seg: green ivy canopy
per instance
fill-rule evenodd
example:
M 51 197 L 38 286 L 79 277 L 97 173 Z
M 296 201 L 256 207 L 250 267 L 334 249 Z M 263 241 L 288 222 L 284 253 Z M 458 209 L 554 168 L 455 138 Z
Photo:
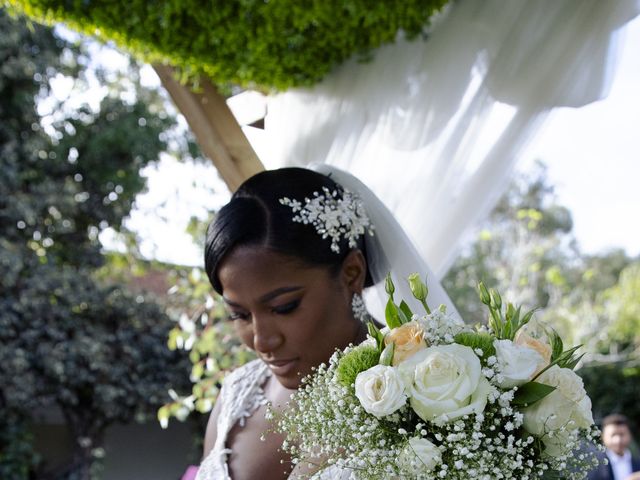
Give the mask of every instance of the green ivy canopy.
M 394 41 L 400 29 L 410 38 L 423 34 L 431 16 L 443 7 L 447 0 L 407 0 L 400 2 L 381 0 L 169 0 L 155 1 L 128 0 L 7 0 L 12 9 L 44 23 L 64 22 L 72 29 L 115 43 L 145 61 L 167 63 L 179 69 L 183 79 L 194 79 L 203 74 L 219 85 L 237 85 L 268 90 L 310 85 L 319 81 L 333 68 L 352 56 L 366 60 L 374 49 L 385 43 Z

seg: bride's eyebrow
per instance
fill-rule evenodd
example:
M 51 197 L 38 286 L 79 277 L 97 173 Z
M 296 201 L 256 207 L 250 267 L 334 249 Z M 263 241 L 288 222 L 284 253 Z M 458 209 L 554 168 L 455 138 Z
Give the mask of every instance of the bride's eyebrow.
M 302 286 L 291 286 L 289 287 L 282 287 L 274 290 L 265 294 L 258 299 L 259 302 L 264 303 L 274 299 L 275 298 L 286 293 L 294 292 L 302 289 Z M 223 295 L 224 302 L 230 306 L 238 308 L 243 308 L 239 304 L 232 301 Z
M 283 294 L 288 293 L 294 292 L 302 289 L 302 286 L 291 286 L 287 287 L 282 287 L 274 290 L 265 294 L 258 299 L 261 303 L 267 302 Z

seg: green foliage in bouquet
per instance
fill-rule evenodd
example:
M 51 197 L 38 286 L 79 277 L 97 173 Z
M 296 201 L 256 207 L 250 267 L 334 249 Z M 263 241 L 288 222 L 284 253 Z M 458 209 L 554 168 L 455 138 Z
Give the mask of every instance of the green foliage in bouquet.
M 553 330 L 532 322 L 533 311 L 521 315 L 521 309 L 504 303 L 498 293 L 479 286 L 480 295 L 489 308 L 489 326 L 470 327 L 440 308 L 432 311 L 427 304 L 428 289 L 418 275 L 409 278 L 412 295 L 423 304 L 426 314 L 413 314 L 406 303 L 394 301 L 395 286 L 388 276 L 385 286 L 389 299 L 384 313 L 388 328 L 380 329 L 373 322 L 369 324 L 370 339 L 363 344 L 338 353 L 311 376 L 304 379 L 288 410 L 274 416 L 278 431 L 288 436 L 284 446 L 294 461 L 318 465 L 318 471 L 328 467 L 356 471 L 359 478 L 447 478 L 459 480 L 477 477 L 514 479 L 518 478 L 542 479 L 561 478 L 577 480 L 598 463 L 592 452 L 573 453 L 587 442 L 596 445 L 598 432 L 593 425 L 590 403 L 581 380 L 572 370 L 577 360 L 576 347 L 565 350 L 562 340 Z
M 504 339 L 513 340 L 518 330 L 529 322 L 536 310 L 530 310 L 521 316 L 521 307 L 516 307 L 508 302 L 504 310 L 500 293 L 493 289 L 488 290 L 481 281 L 478 288 L 481 301 L 488 307 L 490 315 L 489 320 L 489 326 L 495 334 L 498 339 Z
M 354 348 L 348 352 L 344 354 L 340 361 L 336 372 L 338 381 L 346 387 L 350 387 L 354 384 L 356 376 L 362 371 L 366 370 L 378 364 L 380 357 L 380 353 L 377 348 L 369 345 L 363 345 Z
M 54 0 L 11 0 L 8 5 L 39 21 L 48 23 L 61 22 L 78 31 L 114 42 L 147 62 L 168 63 L 179 68 L 185 80 L 203 75 L 222 85 L 259 86 L 266 89 L 282 89 L 316 83 L 334 68 L 353 56 L 361 60 L 369 59 L 372 51 L 383 44 L 393 42 L 401 29 L 409 39 L 422 35 L 432 16 L 446 4 L 447 0 L 413 0 L 396 3 L 357 0 L 316 2 L 245 0 L 195 2 L 183 0 L 153 2 L 135 1 L 96 2 L 92 1 L 61 2 Z
M 485 365 L 488 358 L 495 355 L 496 351 L 493 343 L 493 339 L 490 334 L 486 332 L 470 331 L 465 331 L 457 334 L 454 338 L 456 343 L 467 346 L 473 349 L 480 349 L 483 353 L 481 360 Z

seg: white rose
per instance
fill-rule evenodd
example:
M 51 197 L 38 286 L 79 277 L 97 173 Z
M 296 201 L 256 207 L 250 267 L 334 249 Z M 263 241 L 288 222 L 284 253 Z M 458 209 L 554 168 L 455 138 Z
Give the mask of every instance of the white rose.
M 414 437 L 409 440 L 407 445 L 401 455 L 400 462 L 406 470 L 414 474 L 434 470 L 438 465 L 442 463 L 442 454 L 436 445 L 424 438 Z
M 500 386 L 506 388 L 510 388 L 521 385 L 532 379 L 538 370 L 538 365 L 545 361 L 538 352 L 528 346 L 515 344 L 510 340 L 495 340 L 493 344 L 496 350 L 496 358 L 501 369 L 501 373 L 504 379 Z
M 554 391 L 530 407 L 524 409 L 524 428 L 531 433 L 541 438 L 545 446 L 545 452 L 553 457 L 566 453 L 568 445 L 567 440 L 571 432 L 579 428 L 589 428 L 593 423 L 591 408 L 591 402 L 585 391 L 582 380 L 576 373 L 569 369 L 554 365 L 540 375 L 535 381 L 548 385 L 556 387 Z
M 469 414 L 483 412 L 491 386 L 482 373 L 479 359 L 470 347 L 454 344 L 430 347 L 416 353 L 400 364 L 399 370 L 413 409 L 423 420 L 443 423 Z
M 391 414 L 403 406 L 406 402 L 406 397 L 403 384 L 395 368 L 390 366 L 377 365 L 369 369 L 358 374 L 355 381 L 355 393 L 362 406 L 367 412 L 379 417 L 383 417 Z

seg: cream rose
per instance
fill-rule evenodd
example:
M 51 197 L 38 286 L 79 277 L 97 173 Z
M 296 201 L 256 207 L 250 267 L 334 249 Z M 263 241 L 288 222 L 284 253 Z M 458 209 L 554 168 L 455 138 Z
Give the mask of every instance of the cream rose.
M 400 458 L 400 463 L 405 469 L 413 474 L 417 472 L 431 471 L 435 469 L 438 465 L 442 463 L 442 456 L 441 452 L 436 445 L 424 438 L 414 437 L 409 440 L 407 445 L 403 451 Z
M 395 343 L 392 365 L 396 366 L 415 353 L 427 347 L 424 337 L 424 331 L 418 322 L 412 321 L 390 331 L 385 337 L 385 346 L 391 343 Z
M 423 420 L 444 423 L 468 414 L 478 413 L 484 410 L 491 387 L 482 373 L 479 359 L 470 347 L 454 344 L 430 347 L 416 353 L 400 364 L 399 370 L 413 409 Z
M 510 340 L 495 340 L 493 344 L 495 348 L 497 361 L 500 368 L 500 372 L 504 380 L 500 385 L 501 387 L 510 388 L 521 385 L 532 379 L 538 370 L 539 366 L 544 361 L 541 355 L 535 350 L 526 346 L 516 344 Z
M 518 330 L 514 339 L 514 344 L 527 347 L 535 351 L 541 356 L 541 360 L 539 363 L 534 375 L 540 372 L 550 363 L 551 359 L 552 349 L 542 326 L 537 321 L 531 321 Z
M 363 408 L 368 412 L 380 418 L 391 414 L 403 406 L 406 402 L 407 397 L 404 391 L 404 387 L 396 369 L 390 366 L 377 365 L 369 369 L 358 374 L 355 381 L 355 393 Z
M 553 457 L 566 453 L 568 439 L 570 432 L 579 428 L 589 428 L 593 423 L 590 399 L 587 395 L 581 378 L 572 370 L 554 365 L 540 375 L 535 381 L 557 388 L 553 392 L 531 406 L 523 410 L 524 418 L 523 426 L 529 432 L 541 438 L 545 446 L 545 452 Z

